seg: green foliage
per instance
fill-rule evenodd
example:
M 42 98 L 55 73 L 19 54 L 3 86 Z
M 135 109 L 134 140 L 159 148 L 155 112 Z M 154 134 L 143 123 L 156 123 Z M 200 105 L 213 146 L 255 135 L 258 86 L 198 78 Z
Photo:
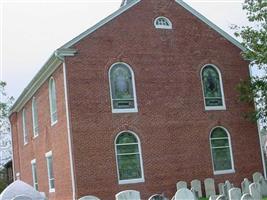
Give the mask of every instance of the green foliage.
M 243 5 L 243 9 L 246 10 L 248 20 L 252 23 L 248 26 L 239 27 L 235 26 L 234 28 L 238 31 L 234 34 L 242 39 L 242 43 L 246 50 L 242 54 L 245 59 L 250 61 L 251 67 L 253 69 L 259 69 L 263 72 L 261 76 L 256 76 L 252 77 L 248 80 L 241 81 L 237 88 L 240 94 L 240 100 L 247 103 L 252 104 L 255 102 L 256 106 L 256 110 L 251 111 L 250 113 L 246 113 L 246 117 L 252 121 L 260 121 L 264 128 L 267 128 L 267 63 L 267 0 L 245 0 Z

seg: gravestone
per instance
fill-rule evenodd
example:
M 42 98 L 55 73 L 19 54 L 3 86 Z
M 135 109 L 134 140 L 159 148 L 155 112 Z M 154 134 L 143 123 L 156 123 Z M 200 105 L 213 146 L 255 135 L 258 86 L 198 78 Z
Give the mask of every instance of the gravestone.
M 209 197 L 209 200 L 216 200 L 219 195 L 213 195 Z
M 263 177 L 261 173 L 260 172 L 257 172 L 253 173 L 252 177 L 253 175 L 253 181 L 254 183 L 258 183 L 259 182 L 261 177 Z
M 198 194 L 198 192 L 192 188 L 190 190 L 193 194 L 194 195 L 194 199 L 197 200 L 199 199 Z
M 187 188 L 187 182 L 183 181 L 180 181 L 176 183 L 177 192 L 179 189 L 186 188 Z
M 227 200 L 226 196 L 222 195 L 220 195 L 215 199 L 218 200 Z
M 229 200 L 240 200 L 242 195 L 241 193 L 241 189 L 239 188 L 231 188 L 228 193 L 229 193 Z
M 249 186 L 251 183 L 246 177 L 241 183 L 242 194 L 250 193 L 249 192 Z
M 247 194 L 243 194 L 241 198 L 241 200 L 253 200 L 253 198 L 250 194 L 246 193 Z
M 263 196 L 267 196 L 267 182 L 264 178 L 263 176 L 261 177 L 260 178 L 259 182 L 261 190 L 261 195 Z
M 141 200 L 140 193 L 139 191 L 131 190 L 124 190 L 126 191 L 122 191 L 115 195 L 116 196 L 116 200 L 133 200 L 133 199 L 137 200 Z
M 228 200 L 229 198 L 229 190 L 233 187 L 231 183 L 227 180 L 226 180 L 224 185 L 223 188 L 223 194 Z
M 100 199 L 94 196 L 90 195 L 82 197 L 78 200 L 100 200 Z
M 262 196 L 261 195 L 261 191 L 259 183 L 251 183 L 249 186 L 250 195 L 251 195 L 254 200 L 261 200 Z
M 152 195 L 151 198 L 150 196 L 148 200 L 166 200 L 166 198 L 162 195 L 158 194 L 154 194 L 156 195 Z
M 15 197 L 11 200 L 35 200 L 27 196 L 23 195 L 20 195 Z
M 215 190 L 214 179 L 210 178 L 208 178 L 204 180 L 205 191 L 206 197 L 209 197 L 213 195 L 216 195 Z
M 183 189 L 180 189 L 176 192 L 175 196 L 175 200 L 186 200 L 184 199 L 189 200 L 195 200 L 194 194 L 188 189 L 186 188 L 181 188 Z
M 193 188 L 197 193 L 199 198 L 203 197 L 202 196 L 201 183 L 199 180 L 195 179 L 196 180 L 192 180 L 191 183 L 191 188 Z
M 223 183 L 219 183 L 218 186 L 220 196 L 221 195 L 223 195 L 223 190 L 224 184 Z

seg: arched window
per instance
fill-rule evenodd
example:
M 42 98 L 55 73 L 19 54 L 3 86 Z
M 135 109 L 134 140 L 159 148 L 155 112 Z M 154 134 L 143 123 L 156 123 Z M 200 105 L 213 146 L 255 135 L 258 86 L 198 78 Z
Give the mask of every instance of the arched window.
M 143 168 L 141 152 L 140 143 L 139 138 L 134 133 L 127 131 L 123 132 L 118 135 L 115 141 L 115 146 L 116 156 L 118 175 L 119 182 L 120 184 L 129 183 L 142 182 L 144 181 L 143 174 Z
M 51 76 L 49 83 L 49 97 L 50 109 L 51 125 L 55 124 L 57 121 L 57 113 L 56 96 L 56 91 L 55 80 Z
M 154 20 L 154 24 L 155 28 L 162 29 L 172 29 L 172 24 L 171 22 L 168 18 L 161 16 L 159 17 L 158 17 Z
M 36 136 L 37 138 L 39 129 L 38 126 L 38 115 L 37 106 L 36 99 L 37 98 L 33 97 L 32 102 L 32 116 L 33 130 L 33 134 L 35 138 Z
M 201 73 L 202 81 L 203 95 L 204 93 L 205 109 L 208 110 L 220 110 L 225 109 L 225 102 L 224 97 L 222 80 L 220 72 L 218 68 L 213 65 L 209 64 L 210 65 L 205 65 L 202 69 Z
M 116 63 L 111 66 L 109 72 L 110 90 L 111 94 L 112 108 L 112 112 L 116 113 L 127 112 L 137 112 L 136 94 L 135 89 L 135 85 L 134 74 L 130 66 L 124 63 Z
M 23 138 L 24 144 L 25 146 L 28 142 L 28 133 L 26 119 L 26 112 L 25 107 L 22 111 L 22 122 L 23 134 Z
M 213 164 L 214 174 L 218 174 L 229 173 L 234 172 L 234 168 L 232 151 L 231 142 L 230 136 L 226 129 L 222 127 L 216 127 L 211 131 L 210 138 L 210 142 L 212 157 Z

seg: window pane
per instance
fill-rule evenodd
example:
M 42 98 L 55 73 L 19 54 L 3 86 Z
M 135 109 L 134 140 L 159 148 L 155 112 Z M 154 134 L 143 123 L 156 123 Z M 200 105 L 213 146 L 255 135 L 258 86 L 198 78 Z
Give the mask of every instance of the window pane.
M 32 170 L 33 180 L 33 184 L 35 189 L 38 190 L 38 185 L 37 174 L 36 163 L 32 163 Z
M 224 138 L 227 137 L 228 139 L 228 136 L 224 129 L 220 128 L 216 128 L 212 131 L 211 138 L 222 138 L 220 137 Z
M 50 185 L 51 189 L 55 188 L 54 181 L 54 179 L 51 179 L 50 181 Z
M 51 121 L 54 122 L 57 120 L 57 112 L 56 97 L 56 90 L 55 83 L 54 79 L 50 79 L 50 83 L 49 87 L 50 86 L 49 90 L 50 94 L 50 106 Z
M 139 153 L 138 146 L 138 144 L 133 144 L 135 145 L 117 145 L 117 152 L 118 154 L 127 153 Z
M 119 172 L 120 180 L 131 179 L 141 178 L 142 177 L 141 173 L 140 158 L 139 154 L 135 154 L 137 155 L 121 155 L 116 158 L 118 158 Z
M 22 118 L 23 132 L 24 144 L 28 143 L 28 133 L 26 123 L 27 125 L 26 120 L 26 113 L 25 109 L 23 109 L 22 114 Z
M 206 106 L 223 106 L 221 89 L 220 83 L 220 79 L 219 75 L 217 71 L 214 67 L 210 66 L 208 66 L 203 69 L 202 76 L 203 83 L 204 93 L 206 104 Z
M 231 159 L 230 150 L 229 148 L 223 148 L 219 149 L 212 149 L 213 159 L 214 165 L 214 169 L 215 171 L 222 170 L 227 170 L 232 169 Z
M 112 98 L 115 99 L 133 99 L 133 95 L 132 80 L 131 73 L 129 69 L 125 66 L 121 64 L 117 64 L 119 65 L 114 66 L 111 71 L 111 75 L 112 93 Z
M 213 139 L 212 141 L 211 139 L 212 147 L 221 147 L 222 145 L 222 147 L 226 146 L 230 146 L 229 145 L 228 139 Z
M 48 176 L 49 179 L 50 189 L 53 189 L 54 187 L 54 181 L 53 166 L 53 161 L 52 156 L 48 156 L 50 157 L 47 157 Z
M 38 117 L 37 104 L 35 98 L 33 98 L 32 106 L 33 122 L 33 128 L 34 136 L 36 136 L 38 132 Z
M 138 143 L 137 138 L 131 133 L 125 132 L 121 134 L 120 134 L 117 139 L 116 142 L 116 144 L 120 144 L 131 143 Z

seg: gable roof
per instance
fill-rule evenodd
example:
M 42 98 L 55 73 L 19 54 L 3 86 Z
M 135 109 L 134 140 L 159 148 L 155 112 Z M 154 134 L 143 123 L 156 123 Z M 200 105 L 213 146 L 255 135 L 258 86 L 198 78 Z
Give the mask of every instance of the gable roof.
M 37 90 L 61 63 L 65 56 L 73 56 L 76 51 L 70 48 L 75 44 L 82 40 L 84 38 L 103 26 L 135 5 L 142 0 L 131 0 L 126 4 L 122 6 L 115 12 L 99 22 L 92 27 L 88 29 L 62 46 L 52 54 L 48 60 L 44 65 L 34 77 L 24 90 L 12 107 L 9 116 L 14 112 L 18 112 L 24 105 L 34 94 Z M 225 38 L 243 51 L 245 51 L 245 49 L 240 43 L 227 33 L 213 23 L 201 14 L 195 10 L 183 1 L 179 0 L 174 1 L 184 8 L 206 24 Z

